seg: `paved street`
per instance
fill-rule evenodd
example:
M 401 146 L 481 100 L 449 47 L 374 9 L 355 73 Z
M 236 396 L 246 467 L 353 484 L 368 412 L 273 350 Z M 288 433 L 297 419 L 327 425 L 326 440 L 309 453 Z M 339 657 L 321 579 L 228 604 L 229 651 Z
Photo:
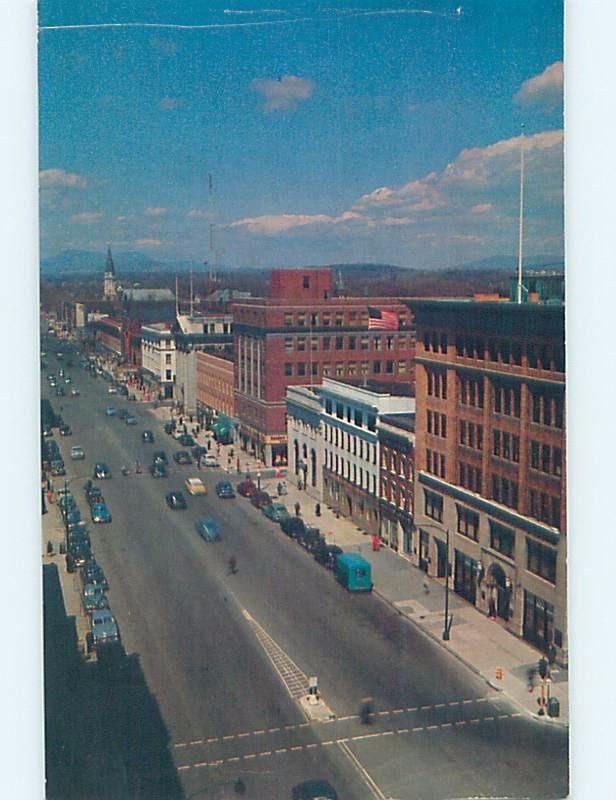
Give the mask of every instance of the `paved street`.
M 248 798 L 288 798 L 293 784 L 311 777 L 326 777 L 344 798 L 447 798 L 477 796 L 563 797 L 566 793 L 566 732 L 536 724 L 377 597 L 349 595 L 301 548 L 241 498 L 220 501 L 212 490 L 222 472 L 175 466 L 170 457 L 180 447 L 162 432 L 162 423 L 144 407 L 107 394 L 107 383 L 90 377 L 76 365 L 69 371 L 82 394 L 77 398 L 49 398 L 73 429 L 73 436 L 61 441 L 72 489 L 84 513 L 87 509 L 81 486 L 96 461 L 108 462 L 114 478 L 99 482 L 114 518 L 112 525 L 91 525 L 94 552 L 109 578 L 111 607 L 118 619 L 128 657 L 138 657 L 143 678 L 168 733 L 168 747 L 185 797 L 223 798 L 232 795 L 234 782 L 241 777 Z M 245 611 L 305 675 L 317 675 L 323 699 L 336 716 L 332 721 L 308 722 L 273 667 Z M 163 494 L 182 487 L 185 477 L 204 476 L 210 492 L 206 498 L 188 497 L 187 511 L 168 511 Z M 205 543 L 195 534 L 194 519 L 207 514 L 215 518 L 222 531 L 222 542 Z M 156 481 L 147 472 L 151 451 L 164 448 L 171 462 L 169 478 Z M 104 415 L 105 405 L 128 407 L 139 418 L 136 427 Z M 377 714 L 372 726 L 361 725 L 356 715 L 362 698 L 372 696 Z M 144 474 L 122 477 L 120 467 L 140 459 Z M 86 461 L 71 462 L 67 452 L 74 443 L 85 447 Z M 155 445 L 140 442 L 143 428 L 154 430 Z M 238 559 L 238 574 L 228 575 L 227 561 L 232 554 Z M 58 366 L 50 355 L 50 370 Z

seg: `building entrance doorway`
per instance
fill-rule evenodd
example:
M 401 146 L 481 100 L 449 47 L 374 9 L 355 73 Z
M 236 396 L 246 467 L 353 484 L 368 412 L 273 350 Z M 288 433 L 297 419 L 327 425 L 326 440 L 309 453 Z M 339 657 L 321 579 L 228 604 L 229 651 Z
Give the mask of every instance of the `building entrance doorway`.
M 505 620 L 509 619 L 511 615 L 510 605 L 511 603 L 511 583 L 507 578 L 503 569 L 499 564 L 493 563 L 490 567 L 488 573 L 488 615 L 493 617 L 498 616 Z
M 428 573 L 429 559 L 429 539 L 430 537 L 428 532 L 420 529 L 419 542 L 419 568 Z
M 445 542 L 440 541 L 442 540 L 435 539 L 437 550 L 437 577 L 445 577 L 447 573 L 447 551 Z
M 455 552 L 455 569 L 454 588 L 455 592 L 473 604 L 475 604 L 476 596 L 476 586 L 477 562 L 457 549 Z

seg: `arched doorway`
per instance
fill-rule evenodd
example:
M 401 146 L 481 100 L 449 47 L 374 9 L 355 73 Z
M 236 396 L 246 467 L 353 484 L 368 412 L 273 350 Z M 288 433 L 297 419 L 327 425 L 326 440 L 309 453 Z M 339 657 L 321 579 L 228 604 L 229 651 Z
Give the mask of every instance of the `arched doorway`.
M 511 598 L 512 586 L 503 569 L 498 563 L 493 563 L 488 570 L 488 580 L 487 584 L 488 592 L 488 615 L 492 617 L 498 616 L 505 620 L 509 619 L 511 615 Z

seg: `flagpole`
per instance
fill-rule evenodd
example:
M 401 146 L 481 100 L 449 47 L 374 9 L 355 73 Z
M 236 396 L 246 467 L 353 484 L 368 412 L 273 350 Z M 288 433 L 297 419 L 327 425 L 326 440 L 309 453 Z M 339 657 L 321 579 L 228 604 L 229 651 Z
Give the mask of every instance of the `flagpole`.
M 520 148 L 520 187 L 519 210 L 519 231 L 518 254 L 517 296 L 516 301 L 518 304 L 522 304 L 522 281 L 523 259 L 523 227 L 524 205 L 524 169 L 525 165 L 524 154 L 524 142 L 525 144 L 524 130 L 525 126 L 523 122 L 521 125 Z

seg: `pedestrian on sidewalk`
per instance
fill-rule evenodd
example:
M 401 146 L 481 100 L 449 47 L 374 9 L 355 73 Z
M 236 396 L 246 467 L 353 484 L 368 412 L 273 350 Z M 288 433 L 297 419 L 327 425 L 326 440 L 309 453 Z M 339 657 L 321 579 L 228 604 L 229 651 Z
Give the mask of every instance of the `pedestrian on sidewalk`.
M 298 500 L 295 504 L 294 507 L 296 516 L 299 517 L 300 515 L 301 506 Z
M 430 591 L 430 586 L 429 577 L 427 573 L 424 573 L 423 582 L 424 593 L 429 595 Z
M 372 538 L 372 548 L 373 552 L 378 552 L 380 549 L 380 539 L 378 535 L 374 534 Z

